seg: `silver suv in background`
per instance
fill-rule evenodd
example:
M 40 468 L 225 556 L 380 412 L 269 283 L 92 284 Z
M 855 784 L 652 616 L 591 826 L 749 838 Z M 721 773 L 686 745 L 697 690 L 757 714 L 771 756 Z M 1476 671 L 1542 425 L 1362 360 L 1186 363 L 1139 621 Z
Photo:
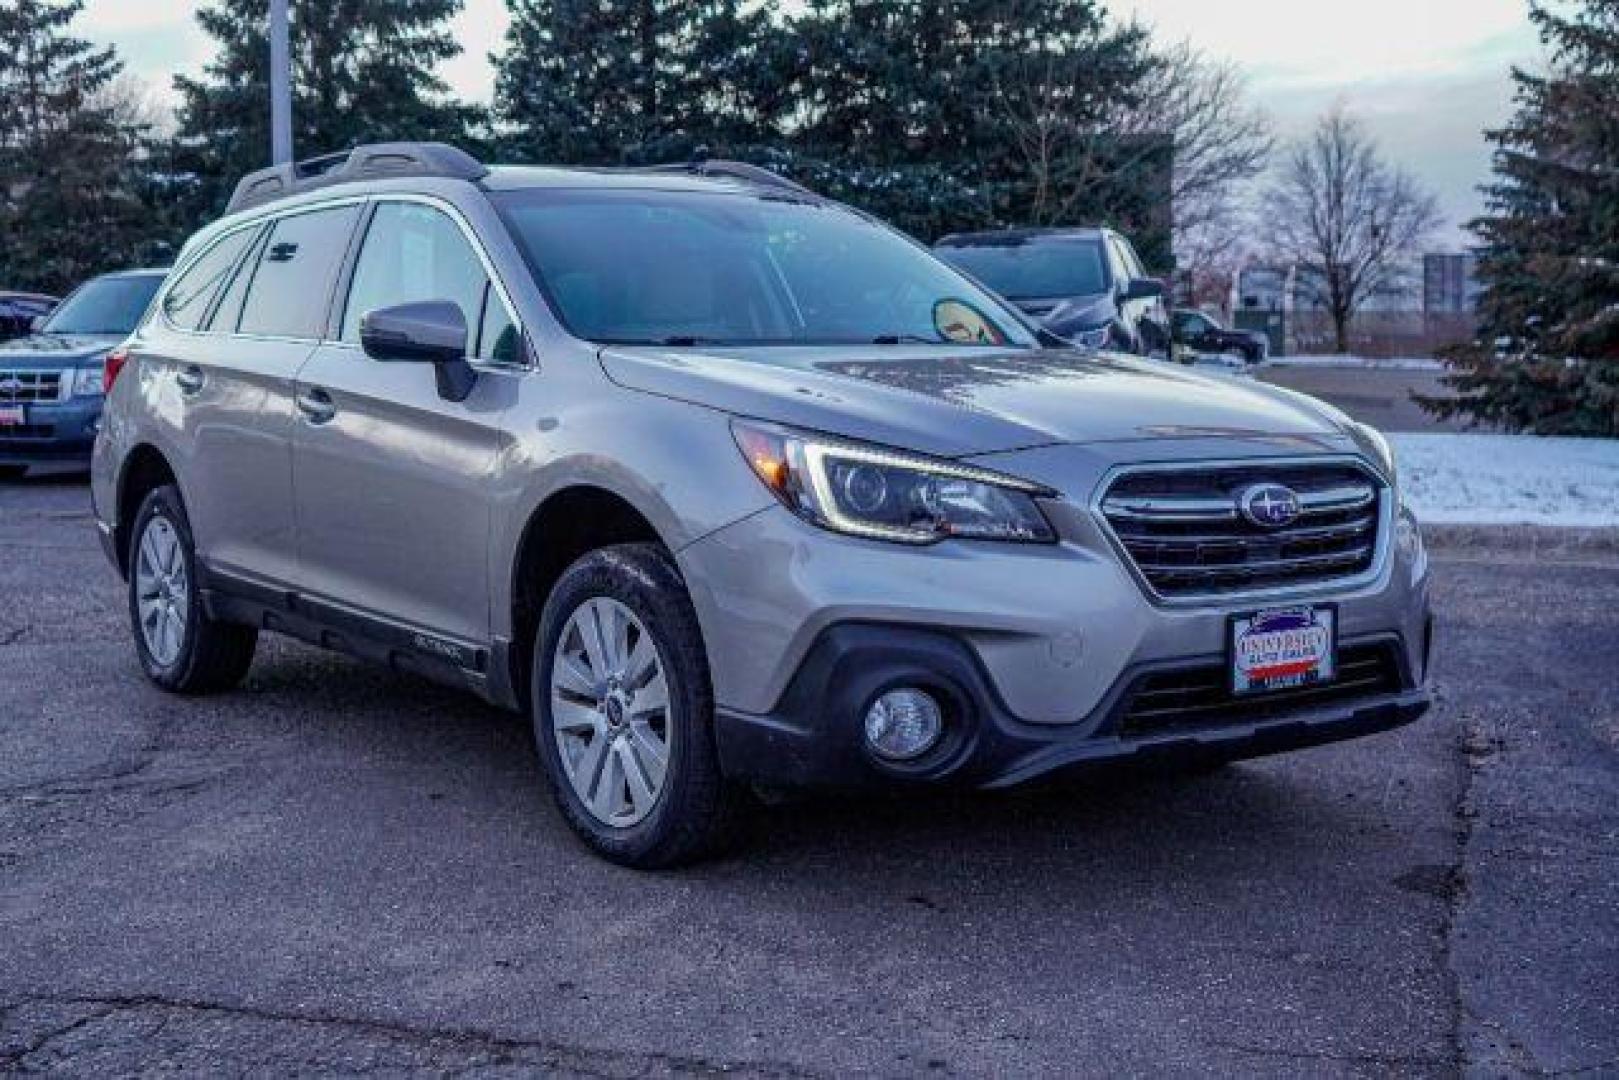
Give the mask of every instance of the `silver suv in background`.
M 259 632 L 273 630 L 452 683 L 529 715 L 560 814 L 602 856 L 639 867 L 667 866 L 709 851 L 748 808 L 755 786 L 1011 784 L 1105 760 L 1222 762 L 1389 729 L 1423 713 L 1430 632 L 1426 557 L 1384 440 L 1309 397 L 1103 354 L 1044 349 L 1019 313 L 905 237 L 766 171 L 721 162 L 639 171 L 487 167 L 446 146 L 394 143 L 247 176 L 223 219 L 194 236 L 129 348 L 94 454 L 93 504 L 107 553 L 126 580 L 136 655 L 154 683 L 185 695 L 231 687 L 247 672 Z

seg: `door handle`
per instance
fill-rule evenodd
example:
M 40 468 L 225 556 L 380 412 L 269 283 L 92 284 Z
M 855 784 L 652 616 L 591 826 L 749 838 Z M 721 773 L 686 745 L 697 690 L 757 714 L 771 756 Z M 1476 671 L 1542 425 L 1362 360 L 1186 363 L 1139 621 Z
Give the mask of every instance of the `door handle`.
M 295 394 L 295 405 L 309 423 L 319 425 L 329 421 L 336 415 L 336 407 L 329 393 L 321 388 L 302 388 Z
M 206 380 L 203 370 L 196 365 L 186 365 L 176 373 L 175 380 L 178 387 L 183 394 L 194 395 L 202 389 Z

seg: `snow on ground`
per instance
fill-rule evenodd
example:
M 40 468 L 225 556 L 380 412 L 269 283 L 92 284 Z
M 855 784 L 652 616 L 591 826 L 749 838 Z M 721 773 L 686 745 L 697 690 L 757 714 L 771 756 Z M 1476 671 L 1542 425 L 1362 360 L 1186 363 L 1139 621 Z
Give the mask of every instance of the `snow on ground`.
M 1421 522 L 1436 524 L 1530 524 L 1583 527 L 1600 526 L 1619 527 L 1619 440 L 1550 438 L 1473 432 L 1389 433 L 1395 448 L 1404 498 Z
M 1354 369 L 1408 370 L 1436 371 L 1445 369 L 1440 361 L 1429 358 L 1371 358 L 1352 355 L 1337 354 L 1333 355 L 1299 355 L 1272 357 L 1263 362 L 1262 366 Z

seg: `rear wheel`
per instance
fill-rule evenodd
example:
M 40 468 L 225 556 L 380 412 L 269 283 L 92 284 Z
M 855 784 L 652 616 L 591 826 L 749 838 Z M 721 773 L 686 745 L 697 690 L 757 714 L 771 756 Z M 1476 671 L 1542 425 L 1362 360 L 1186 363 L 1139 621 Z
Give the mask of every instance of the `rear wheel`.
M 205 613 L 197 583 L 194 543 L 178 489 L 168 484 L 149 493 L 141 504 L 132 529 L 129 556 L 128 600 L 137 653 L 147 676 L 161 688 L 177 693 L 194 694 L 230 689 L 242 679 L 251 664 L 258 634 L 253 628 L 216 621 Z
M 713 735 L 713 707 L 707 663 L 694 612 L 673 559 L 657 544 L 628 544 L 606 548 L 583 557 L 566 570 L 546 603 L 535 645 L 533 688 L 535 738 L 559 809 L 572 828 L 598 854 L 620 864 L 647 869 L 669 867 L 709 854 L 727 838 L 741 800 L 737 789 L 722 777 Z

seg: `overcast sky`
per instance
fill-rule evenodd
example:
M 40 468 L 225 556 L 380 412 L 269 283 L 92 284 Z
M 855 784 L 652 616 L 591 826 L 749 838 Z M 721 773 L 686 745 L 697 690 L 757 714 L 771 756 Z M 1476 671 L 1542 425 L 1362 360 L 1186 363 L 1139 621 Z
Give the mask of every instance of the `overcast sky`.
M 1136 17 L 1154 26 L 1165 40 L 1189 39 L 1210 55 L 1236 60 L 1248 71 L 1253 100 L 1271 114 L 1283 136 L 1296 134 L 1340 98 L 1371 127 L 1389 156 L 1416 172 L 1439 193 L 1449 223 L 1448 243 L 1462 242 L 1456 227 L 1480 207 L 1475 187 L 1487 175 L 1489 155 L 1480 131 L 1503 120 L 1510 113 L 1511 89 L 1507 73 L 1513 62 L 1533 64 L 1540 53 L 1520 0 L 1106 0 L 1120 18 Z M 196 2 L 150 0 L 89 0 L 80 32 L 117 45 L 133 74 L 166 99 L 172 73 L 197 71 L 208 59 L 211 44 L 195 23 Z M 459 95 L 487 101 L 493 90 L 488 54 L 498 49 L 507 21 L 504 0 L 467 0 L 454 29 L 466 52 L 443 71 Z

